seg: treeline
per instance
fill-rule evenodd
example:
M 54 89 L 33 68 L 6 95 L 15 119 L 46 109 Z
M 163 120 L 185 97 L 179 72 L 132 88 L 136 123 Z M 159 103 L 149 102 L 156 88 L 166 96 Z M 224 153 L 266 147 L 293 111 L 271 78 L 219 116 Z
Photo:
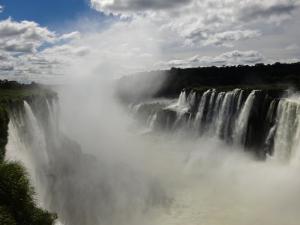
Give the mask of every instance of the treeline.
M 27 89 L 36 88 L 40 86 L 37 83 L 33 82 L 29 84 L 20 83 L 16 81 L 2 80 L 0 80 L 0 89 L 22 89 L 29 88 Z
M 142 91 L 140 91 L 141 84 L 148 84 L 154 80 L 159 87 L 151 97 L 165 97 L 176 96 L 184 89 L 206 89 L 210 88 L 229 89 L 239 88 L 250 89 L 270 89 L 283 90 L 290 87 L 299 90 L 300 88 L 300 62 L 291 64 L 277 63 L 271 65 L 257 64 L 252 66 L 246 65 L 217 67 L 215 66 L 209 67 L 187 68 L 173 68 L 169 70 L 146 72 L 125 77 L 119 80 L 119 95 L 126 100 L 134 98 L 138 95 L 145 97 L 150 97 Z M 160 79 L 160 83 L 156 81 Z M 150 93 L 148 89 L 146 92 Z
M 224 87 L 232 87 L 236 88 L 239 87 L 243 88 L 276 89 L 285 89 L 289 87 L 300 89 L 300 63 L 286 64 L 276 63 L 271 65 L 257 64 L 253 66 L 243 65 L 236 66 L 212 67 L 204 67 L 183 69 L 177 68 L 173 68 L 169 71 L 167 71 L 167 78 L 163 86 L 157 94 L 162 96 L 167 95 L 178 94 L 182 89 L 186 88 L 217 87 L 223 88 Z

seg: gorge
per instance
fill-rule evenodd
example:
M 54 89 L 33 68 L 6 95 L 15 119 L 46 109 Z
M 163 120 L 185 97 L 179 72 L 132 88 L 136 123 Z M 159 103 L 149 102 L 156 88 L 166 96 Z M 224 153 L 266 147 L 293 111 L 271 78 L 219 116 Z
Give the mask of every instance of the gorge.
M 1 100 L 5 111 L 1 118 L 2 129 L 1 138 L 7 136 L 5 162 L 19 161 L 26 169 L 36 192 L 36 203 L 41 208 L 57 214 L 56 224 L 72 225 L 125 224 L 154 224 L 161 225 L 182 224 L 269 225 L 296 224 L 300 218 L 298 214 L 300 183 L 297 179 L 299 167 L 299 144 L 300 126 L 299 121 L 300 99 L 296 91 L 291 89 L 227 88 L 218 87 L 184 88 L 176 95 L 156 96 L 149 98 L 136 98 L 131 102 L 120 100 L 110 84 L 104 84 L 99 91 L 99 82 L 93 84 L 74 84 L 66 90 L 58 89 L 54 92 L 35 93 L 13 100 L 9 99 Z M 85 87 L 89 87 L 88 96 Z
M 300 0 L 45 0 L 0 0 L 0 225 L 300 225 L 300 214 Z

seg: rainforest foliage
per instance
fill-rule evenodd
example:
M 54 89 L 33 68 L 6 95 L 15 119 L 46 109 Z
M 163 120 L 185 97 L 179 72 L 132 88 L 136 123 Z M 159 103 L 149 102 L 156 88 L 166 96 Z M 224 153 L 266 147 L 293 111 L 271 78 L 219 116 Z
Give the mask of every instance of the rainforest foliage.
M 247 89 L 276 90 L 285 90 L 288 88 L 300 89 L 300 62 L 298 63 L 287 64 L 277 63 L 271 65 L 257 64 L 252 66 L 246 65 L 217 67 L 179 68 L 173 68 L 169 70 L 145 72 L 121 78 L 118 83 L 118 95 L 124 100 L 130 100 L 135 99 L 137 95 L 144 97 L 172 97 L 177 96 L 184 89 L 195 89 L 202 90 L 213 88 L 220 90 L 231 90 L 235 88 Z

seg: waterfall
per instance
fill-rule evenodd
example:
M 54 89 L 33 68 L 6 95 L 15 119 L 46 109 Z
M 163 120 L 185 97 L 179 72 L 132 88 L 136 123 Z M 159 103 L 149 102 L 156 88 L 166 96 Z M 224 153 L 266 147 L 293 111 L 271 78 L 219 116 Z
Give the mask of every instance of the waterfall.
M 187 103 L 188 101 L 189 108 L 191 108 L 195 105 L 196 101 L 196 92 L 191 91 L 187 98 Z
M 226 93 L 223 101 L 222 102 L 221 107 L 218 114 L 216 131 L 218 136 L 225 139 L 229 137 L 230 131 L 230 127 L 231 119 L 234 115 L 235 99 L 238 95 L 240 91 L 241 90 L 235 90 Z
M 171 110 L 175 111 L 177 115 L 176 118 L 176 119 L 172 127 L 174 128 L 172 129 L 176 129 L 176 128 L 181 126 L 183 122 L 185 114 L 188 113 L 191 108 L 189 100 L 193 100 L 195 98 L 191 96 L 187 98 L 187 94 L 185 90 L 183 90 L 180 94 L 180 95 L 176 103 L 174 103 L 164 108 L 167 110 Z M 152 118 L 149 118 L 150 121 Z M 150 116 L 152 117 L 152 115 Z
M 37 179 L 36 181 L 37 176 L 35 170 L 33 159 L 29 153 L 30 149 L 26 147 L 23 143 L 21 139 L 17 128 L 15 124 L 14 124 L 16 121 L 13 122 L 12 119 L 9 123 L 9 135 L 8 142 L 6 148 L 6 160 L 13 161 L 17 161 L 22 162 L 23 166 L 26 167 L 29 172 L 29 174 L 34 175 L 30 177 L 31 181 L 33 184 L 37 184 Z
M 205 92 L 204 93 L 201 98 L 198 109 L 196 115 L 196 117 L 194 123 L 195 128 L 200 130 L 202 127 L 202 123 L 204 119 L 203 116 L 204 118 L 204 113 L 207 103 L 207 102 L 209 99 L 209 95 L 211 94 L 211 90 L 209 90 Z
M 49 166 L 49 156 L 47 150 L 46 138 L 45 133 L 41 126 L 43 126 L 38 121 L 31 107 L 27 101 L 24 101 L 24 115 L 18 112 L 14 112 L 10 117 L 9 130 L 9 136 L 8 140 L 7 149 L 6 160 L 15 160 L 21 162 L 27 169 L 30 175 L 31 182 L 35 188 L 37 195 L 38 199 L 38 203 L 41 207 L 46 208 L 46 204 L 47 192 L 45 186 L 47 183 L 47 179 L 45 176 L 47 170 Z
M 28 121 L 28 134 L 30 134 L 30 143 L 32 143 L 31 149 L 32 149 L 34 157 L 36 157 L 35 161 L 40 164 L 41 167 L 46 166 L 49 162 L 49 157 L 46 148 L 46 138 L 43 130 L 38 122 L 37 118 L 35 116 L 30 105 L 25 101 L 24 100 L 25 115 Z
M 277 113 L 277 125 L 275 137 L 274 148 L 274 154 L 273 158 L 279 161 L 288 162 L 286 161 L 294 160 L 299 161 L 299 151 L 300 145 L 299 147 L 300 135 L 300 102 L 299 97 L 294 96 L 286 99 L 282 99 L 279 103 Z
M 213 111 L 215 103 L 216 91 L 216 89 L 213 89 L 211 93 L 211 94 L 208 107 L 207 116 L 207 121 L 208 123 L 211 122 L 211 121 L 213 117 Z
M 158 125 L 168 121 L 168 127 L 172 129 L 188 128 L 198 137 L 205 135 L 211 137 L 216 137 L 224 141 L 229 144 L 233 144 L 250 150 L 262 156 L 269 156 L 274 160 L 285 162 L 292 162 L 300 159 L 300 120 L 300 98 L 296 96 L 291 96 L 284 98 L 280 98 L 285 92 L 277 92 L 265 90 L 254 90 L 250 91 L 246 90 L 236 89 L 226 92 L 222 90 L 209 89 L 205 91 L 191 91 L 189 96 L 185 90 L 181 92 L 179 98 L 175 100 L 167 106 L 157 110 L 159 116 L 155 120 Z M 177 115 L 173 121 L 170 116 L 172 111 Z M 149 115 L 149 121 L 153 121 L 153 115 Z M 168 119 L 160 119 L 164 117 Z M 154 129 L 160 128 L 158 126 Z
M 186 91 L 182 91 L 179 97 L 177 104 L 174 106 L 177 107 L 179 114 L 181 115 L 188 111 L 189 107 L 189 104 L 188 103 Z
M 273 154 L 273 142 L 277 126 L 275 123 L 275 119 L 278 113 L 276 113 L 278 105 L 277 100 L 272 97 L 266 92 L 256 90 L 250 91 L 240 89 L 236 89 L 226 92 L 213 89 L 208 90 L 199 92 L 191 91 L 188 95 L 186 91 L 182 91 L 178 99 L 168 101 L 170 105 L 156 108 L 155 113 L 149 113 L 147 117 L 147 125 L 152 129 L 160 129 L 160 127 L 169 127 L 171 132 L 180 129 L 187 131 L 198 137 L 204 136 L 215 137 L 229 144 L 238 145 L 245 148 L 260 148 L 261 155 Z M 261 130 L 257 131 L 258 127 L 261 127 Z M 154 121 L 157 126 L 153 127 Z M 175 115 L 172 120 L 172 115 Z M 248 123 L 251 119 L 251 124 Z
M 180 95 L 177 102 L 176 103 L 166 107 L 165 109 L 170 110 L 174 110 L 177 114 L 176 119 L 172 127 L 175 129 L 181 126 L 187 122 L 190 120 L 188 119 L 186 119 L 185 116 L 191 109 L 191 105 L 190 104 L 195 98 L 193 95 L 192 91 L 188 97 L 187 98 L 187 94 L 185 90 L 183 90 Z
M 57 148 L 59 147 L 59 135 L 60 131 L 59 124 L 59 118 L 58 114 L 59 114 L 58 110 L 58 106 L 56 101 L 54 100 L 51 101 L 51 104 L 48 99 L 46 99 L 46 103 L 48 114 L 49 114 L 48 118 L 48 123 L 49 125 L 45 132 L 47 132 L 46 136 L 52 136 L 52 137 L 47 139 L 48 142 L 53 142 L 49 145 L 54 146 Z
M 37 192 L 37 199 L 42 207 L 58 213 L 60 220 L 59 224 L 71 225 L 120 224 L 124 221 L 128 224 L 145 224 L 127 222 L 128 218 L 137 214 L 141 215 L 151 207 L 165 206 L 169 204 L 171 198 L 165 192 L 165 187 L 169 188 L 173 181 L 166 179 L 156 179 L 151 166 L 149 174 L 135 168 L 148 160 L 146 151 L 141 153 L 146 155 L 142 162 L 138 156 L 138 164 L 133 167 L 126 161 L 107 160 L 103 155 L 90 155 L 82 151 L 81 146 L 62 133 L 59 124 L 59 116 L 57 103 L 53 100 L 44 98 L 37 101 L 31 100 L 26 101 L 18 108 L 12 109 L 10 113 L 9 136 L 6 159 L 20 161 L 26 167 Z M 181 93 L 179 99 L 155 100 L 141 103 L 131 107 L 136 109 L 136 114 L 145 114 L 145 124 L 154 132 L 172 132 L 176 123 L 181 132 L 187 129 L 199 139 L 194 142 L 180 143 L 175 142 L 170 152 L 166 149 L 167 157 L 161 151 L 161 147 L 168 144 L 164 136 L 145 137 L 151 139 L 149 150 L 146 142 L 138 142 L 139 151 L 144 148 L 150 151 L 149 157 L 155 157 L 155 167 L 159 157 L 163 155 L 163 167 L 158 167 L 157 171 L 168 166 L 168 159 L 177 158 L 180 149 L 185 149 L 179 154 L 186 159 L 179 158 L 178 163 L 188 162 L 190 168 L 201 168 L 193 173 L 202 175 L 206 172 L 200 164 L 211 164 L 209 176 L 215 174 L 215 169 L 221 162 L 222 180 L 224 174 L 223 169 L 230 165 L 228 173 L 232 178 L 232 163 L 240 155 L 235 156 L 236 152 L 229 152 L 234 154 L 234 158 L 224 165 L 222 163 L 227 154 L 216 149 L 211 152 L 200 145 L 205 137 L 210 136 L 207 143 L 214 145 L 217 138 L 217 145 L 228 149 L 236 144 L 245 149 L 249 149 L 247 143 L 258 139 L 248 137 L 257 135 L 258 131 L 253 129 L 262 126 L 263 145 L 268 147 L 268 152 L 264 149 L 254 149 L 272 155 L 269 159 L 287 163 L 296 163 L 300 158 L 300 97 L 292 96 L 278 100 L 261 91 L 251 91 L 237 89 L 225 92 L 214 89 L 198 92 L 194 91 Z M 241 171 L 250 173 L 250 185 L 253 180 L 252 161 L 251 166 Z M 152 148 L 155 144 L 159 145 L 158 158 Z M 248 159 L 243 158 L 246 154 L 242 154 L 240 164 L 249 163 Z M 160 186 L 162 180 L 167 182 L 165 186 Z M 228 182 L 230 188 L 235 177 L 233 173 L 234 179 Z M 186 142 L 184 135 L 179 141 Z M 170 165 L 170 170 L 174 169 L 176 165 Z M 107 145 L 94 149 L 100 152 L 102 147 Z M 206 190 L 211 190 L 210 182 Z M 161 137 L 164 143 L 159 143 Z M 118 152 L 113 152 L 115 158 Z M 193 126 L 186 126 L 191 122 Z M 145 138 L 139 135 L 138 139 Z M 192 166 L 191 160 L 196 164 Z M 149 164 L 141 166 L 146 168 Z M 160 129 L 167 127 L 171 129 Z M 184 174 L 189 171 L 185 169 Z M 249 186 L 247 181 L 245 187 Z
M 219 121 L 218 119 L 220 114 L 220 110 L 226 93 L 225 92 L 221 92 L 217 94 L 216 101 L 213 108 L 212 115 L 212 120 L 213 120 L 211 125 L 210 126 L 209 131 L 210 129 L 211 134 L 215 134 L 215 132 L 217 129 Z
M 151 116 L 150 116 L 148 121 L 147 122 L 148 125 L 150 129 L 150 131 L 154 130 L 156 121 L 157 119 L 157 114 L 155 113 Z
M 272 149 L 273 145 L 274 138 L 276 130 L 276 125 L 273 125 L 270 129 L 265 142 L 265 153 L 266 151 L 269 158 L 272 153 L 271 151 L 270 153 L 270 149 Z
M 182 91 L 179 97 L 177 105 L 178 104 L 180 106 L 185 106 L 187 101 L 186 100 L 186 91 Z
M 273 100 L 270 105 L 270 106 L 268 110 L 266 119 L 270 122 L 271 122 L 273 121 L 275 116 L 276 116 L 276 110 L 275 110 L 276 108 L 277 100 Z
M 15 108 L 11 109 L 10 113 L 9 134 L 6 155 L 6 159 L 20 162 L 26 169 L 29 175 L 29 178 L 35 190 L 37 203 L 42 208 L 56 212 L 53 208 L 52 202 L 53 200 L 53 190 L 51 186 L 55 175 L 51 173 L 52 169 L 53 159 L 56 160 L 54 155 L 55 153 L 53 150 L 57 147 L 59 142 L 58 137 L 59 133 L 58 120 L 56 101 L 55 99 L 50 100 L 45 98 L 40 102 L 44 102 L 46 107 L 42 122 L 37 116 L 32 106 L 32 104 L 26 101 L 23 102 L 23 109 Z M 55 225 L 62 225 L 61 221 L 56 221 Z M 42 105 L 40 105 L 38 110 L 43 111 Z M 50 126 L 45 127 L 46 123 Z
M 244 145 L 246 140 L 246 135 L 249 118 L 252 108 L 253 103 L 255 99 L 256 90 L 255 90 L 251 92 L 246 101 L 240 113 L 236 122 L 234 131 L 233 136 L 234 141 L 237 145 L 238 144 Z
M 129 164 L 121 157 L 112 161 L 98 155 L 92 155 L 83 152 L 81 146 L 63 133 L 59 127 L 56 101 L 45 98 L 40 98 L 27 101 L 17 107 L 11 108 L 10 113 L 9 133 L 6 160 L 16 160 L 23 164 L 30 176 L 30 180 L 37 194 L 36 199 L 41 207 L 58 214 L 59 220 L 56 224 L 74 225 L 117 224 L 130 218 L 134 218 L 136 214 L 146 213 L 150 207 L 167 204 L 168 197 L 156 179 Z M 152 120 L 148 122 L 150 126 L 154 126 L 156 114 L 153 114 Z M 97 146 L 97 150 L 101 151 L 102 146 Z
M 207 108 L 207 115 L 206 122 L 211 125 L 208 125 L 210 132 L 221 138 L 229 141 L 232 127 L 232 123 L 235 119 L 235 115 L 239 110 L 242 99 L 241 98 L 243 91 L 239 89 L 235 89 L 235 90 L 224 93 L 225 92 L 220 92 L 215 100 L 216 90 L 213 90 L 211 94 L 209 104 Z
M 236 89 L 238 96 L 238 101 L 236 109 L 236 111 L 239 111 L 242 105 L 242 101 L 244 92 L 244 90 Z

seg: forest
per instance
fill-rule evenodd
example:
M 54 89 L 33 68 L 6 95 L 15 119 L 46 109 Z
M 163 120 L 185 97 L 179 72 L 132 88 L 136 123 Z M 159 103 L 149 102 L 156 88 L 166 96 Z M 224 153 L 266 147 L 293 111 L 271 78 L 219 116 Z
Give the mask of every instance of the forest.
M 268 65 L 261 64 L 251 65 L 226 66 L 220 67 L 213 66 L 211 67 L 185 68 L 172 68 L 169 70 L 154 71 L 138 73 L 131 76 L 127 76 L 120 79 L 118 83 L 119 90 L 118 94 L 125 100 L 133 99 L 136 100 L 138 94 L 139 98 L 160 97 L 173 97 L 178 96 L 183 89 L 201 89 L 206 90 L 212 88 L 223 90 L 231 90 L 235 88 L 247 89 L 276 90 L 282 91 L 291 88 L 296 90 L 300 90 L 300 62 L 291 64 L 279 63 Z M 145 87 L 150 83 L 154 83 L 150 90 Z

